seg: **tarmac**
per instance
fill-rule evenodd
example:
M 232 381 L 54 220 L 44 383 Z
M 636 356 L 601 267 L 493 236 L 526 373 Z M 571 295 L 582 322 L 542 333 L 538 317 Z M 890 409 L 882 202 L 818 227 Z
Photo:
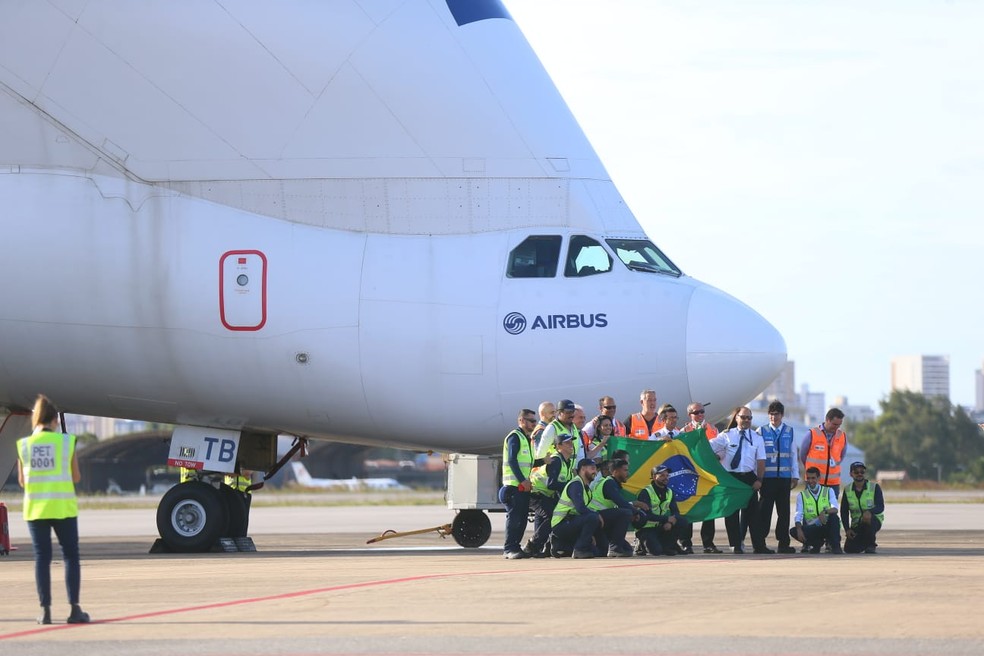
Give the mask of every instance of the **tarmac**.
M 55 625 L 38 626 L 31 545 L 20 513 L 12 512 L 10 532 L 16 551 L 0 559 L 4 594 L 0 622 L 0 656 L 193 654 L 197 656 L 271 654 L 664 654 L 713 656 L 719 654 L 974 655 L 984 654 L 984 504 L 974 503 L 890 504 L 877 555 L 708 555 L 581 560 L 503 560 L 501 551 L 503 515 L 493 514 L 493 534 L 487 547 L 466 550 L 432 532 L 366 546 L 366 541 L 386 529 L 404 531 L 449 523 L 452 512 L 440 506 L 324 507 L 253 507 L 250 526 L 257 553 L 175 555 L 147 553 L 156 535 L 153 509 L 82 510 L 80 521 L 83 561 L 82 605 L 94 618 L 90 625 L 67 625 L 60 561 L 52 567 Z M 727 542 L 720 519 L 717 544 Z

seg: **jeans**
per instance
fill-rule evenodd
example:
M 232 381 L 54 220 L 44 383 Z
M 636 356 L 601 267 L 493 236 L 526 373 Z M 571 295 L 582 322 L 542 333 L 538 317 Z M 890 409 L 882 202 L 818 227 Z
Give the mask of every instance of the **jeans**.
M 528 523 L 530 492 L 521 492 L 516 486 L 503 486 L 500 490 L 499 499 L 506 507 L 506 526 L 504 548 L 504 553 L 508 553 L 521 551 L 521 542 Z
M 40 605 L 46 607 L 52 604 L 50 568 L 52 556 L 51 528 L 55 532 L 62 551 L 65 570 L 65 579 L 69 604 L 79 604 L 80 594 L 80 558 L 77 516 L 63 519 L 46 519 L 32 520 L 27 522 L 32 538 L 35 556 L 35 576 Z

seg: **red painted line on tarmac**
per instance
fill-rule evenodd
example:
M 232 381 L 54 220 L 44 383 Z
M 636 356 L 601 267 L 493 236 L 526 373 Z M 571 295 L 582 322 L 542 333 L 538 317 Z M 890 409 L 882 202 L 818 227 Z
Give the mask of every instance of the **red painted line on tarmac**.
M 524 568 L 520 569 L 429 574 L 391 579 L 346 584 L 284 593 L 268 596 L 240 599 L 186 607 L 168 609 L 114 618 L 92 621 L 90 625 L 117 623 L 184 613 L 309 596 L 323 593 L 406 583 L 420 581 L 455 577 L 512 574 L 528 574 L 532 570 Z M 4 634 L 0 634 L 0 641 L 56 631 L 83 627 L 87 624 L 66 624 L 40 626 L 27 630 Z M 633 567 L 648 567 L 672 564 L 664 561 L 640 563 L 613 563 L 602 568 L 607 569 Z M 583 567 L 554 568 L 549 571 L 584 571 Z

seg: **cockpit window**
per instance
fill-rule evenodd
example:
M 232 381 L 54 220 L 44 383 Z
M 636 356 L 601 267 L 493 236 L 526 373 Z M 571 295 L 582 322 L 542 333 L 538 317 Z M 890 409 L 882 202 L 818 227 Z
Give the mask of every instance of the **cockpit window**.
M 507 278 L 551 278 L 556 275 L 562 238 L 556 235 L 545 235 L 543 236 L 530 236 L 510 252 L 507 270 Z
M 659 273 L 679 276 L 683 274 L 650 240 L 612 239 L 607 239 L 606 241 L 626 267 L 634 271 Z
M 612 264 L 612 258 L 599 242 L 589 237 L 582 235 L 575 235 L 571 237 L 565 268 L 565 277 L 583 277 L 607 272 L 611 270 Z

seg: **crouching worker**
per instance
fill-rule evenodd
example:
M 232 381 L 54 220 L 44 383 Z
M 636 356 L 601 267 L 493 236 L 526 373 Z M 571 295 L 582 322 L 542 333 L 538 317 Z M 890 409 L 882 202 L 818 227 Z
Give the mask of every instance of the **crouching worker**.
M 547 464 L 533 469 L 530 478 L 532 488 L 530 508 L 534 516 L 534 527 L 533 536 L 523 549 L 534 558 L 542 558 L 549 555 L 545 548 L 550 537 L 551 521 L 559 496 L 568 482 L 575 477 L 575 464 L 573 460 L 574 447 L 571 434 L 563 433 L 555 436 L 556 455 L 547 457 Z
M 625 538 L 630 523 L 634 517 L 641 517 L 648 506 L 640 501 L 629 502 L 624 498 L 622 486 L 629 478 L 628 462 L 624 460 L 615 460 L 611 462 L 609 475 L 599 481 L 592 493 L 589 508 L 598 512 L 602 516 L 603 524 L 594 535 L 597 554 L 611 557 L 632 557 L 633 550 Z
M 841 516 L 846 535 L 843 550 L 848 553 L 876 553 L 876 535 L 882 525 L 884 518 L 884 500 L 881 488 L 878 484 L 866 479 L 866 468 L 863 462 L 853 462 L 849 470 L 854 483 L 844 489 L 841 505 Z
M 837 495 L 834 489 L 819 484 L 820 470 L 815 467 L 808 467 L 805 477 L 806 487 L 797 497 L 794 528 L 790 529 L 790 536 L 804 544 L 802 552 L 819 553 L 825 541 L 830 546 L 833 553 L 838 554 L 843 553 L 840 542 Z
M 650 555 L 674 556 L 678 554 L 693 554 L 693 549 L 689 544 L 681 549 L 676 541 L 684 536 L 687 528 L 691 524 L 680 513 L 672 491 L 668 486 L 670 470 L 665 464 L 653 468 L 651 474 L 652 480 L 650 485 L 642 489 L 639 494 L 639 501 L 651 507 L 645 516 L 645 523 L 637 532 L 637 536 Z
M 551 552 L 554 557 L 594 558 L 593 537 L 596 532 L 604 523 L 599 513 L 589 508 L 591 497 L 590 483 L 598 472 L 594 461 L 589 459 L 581 459 L 577 466 L 577 476 L 567 483 L 560 495 L 551 520 Z

